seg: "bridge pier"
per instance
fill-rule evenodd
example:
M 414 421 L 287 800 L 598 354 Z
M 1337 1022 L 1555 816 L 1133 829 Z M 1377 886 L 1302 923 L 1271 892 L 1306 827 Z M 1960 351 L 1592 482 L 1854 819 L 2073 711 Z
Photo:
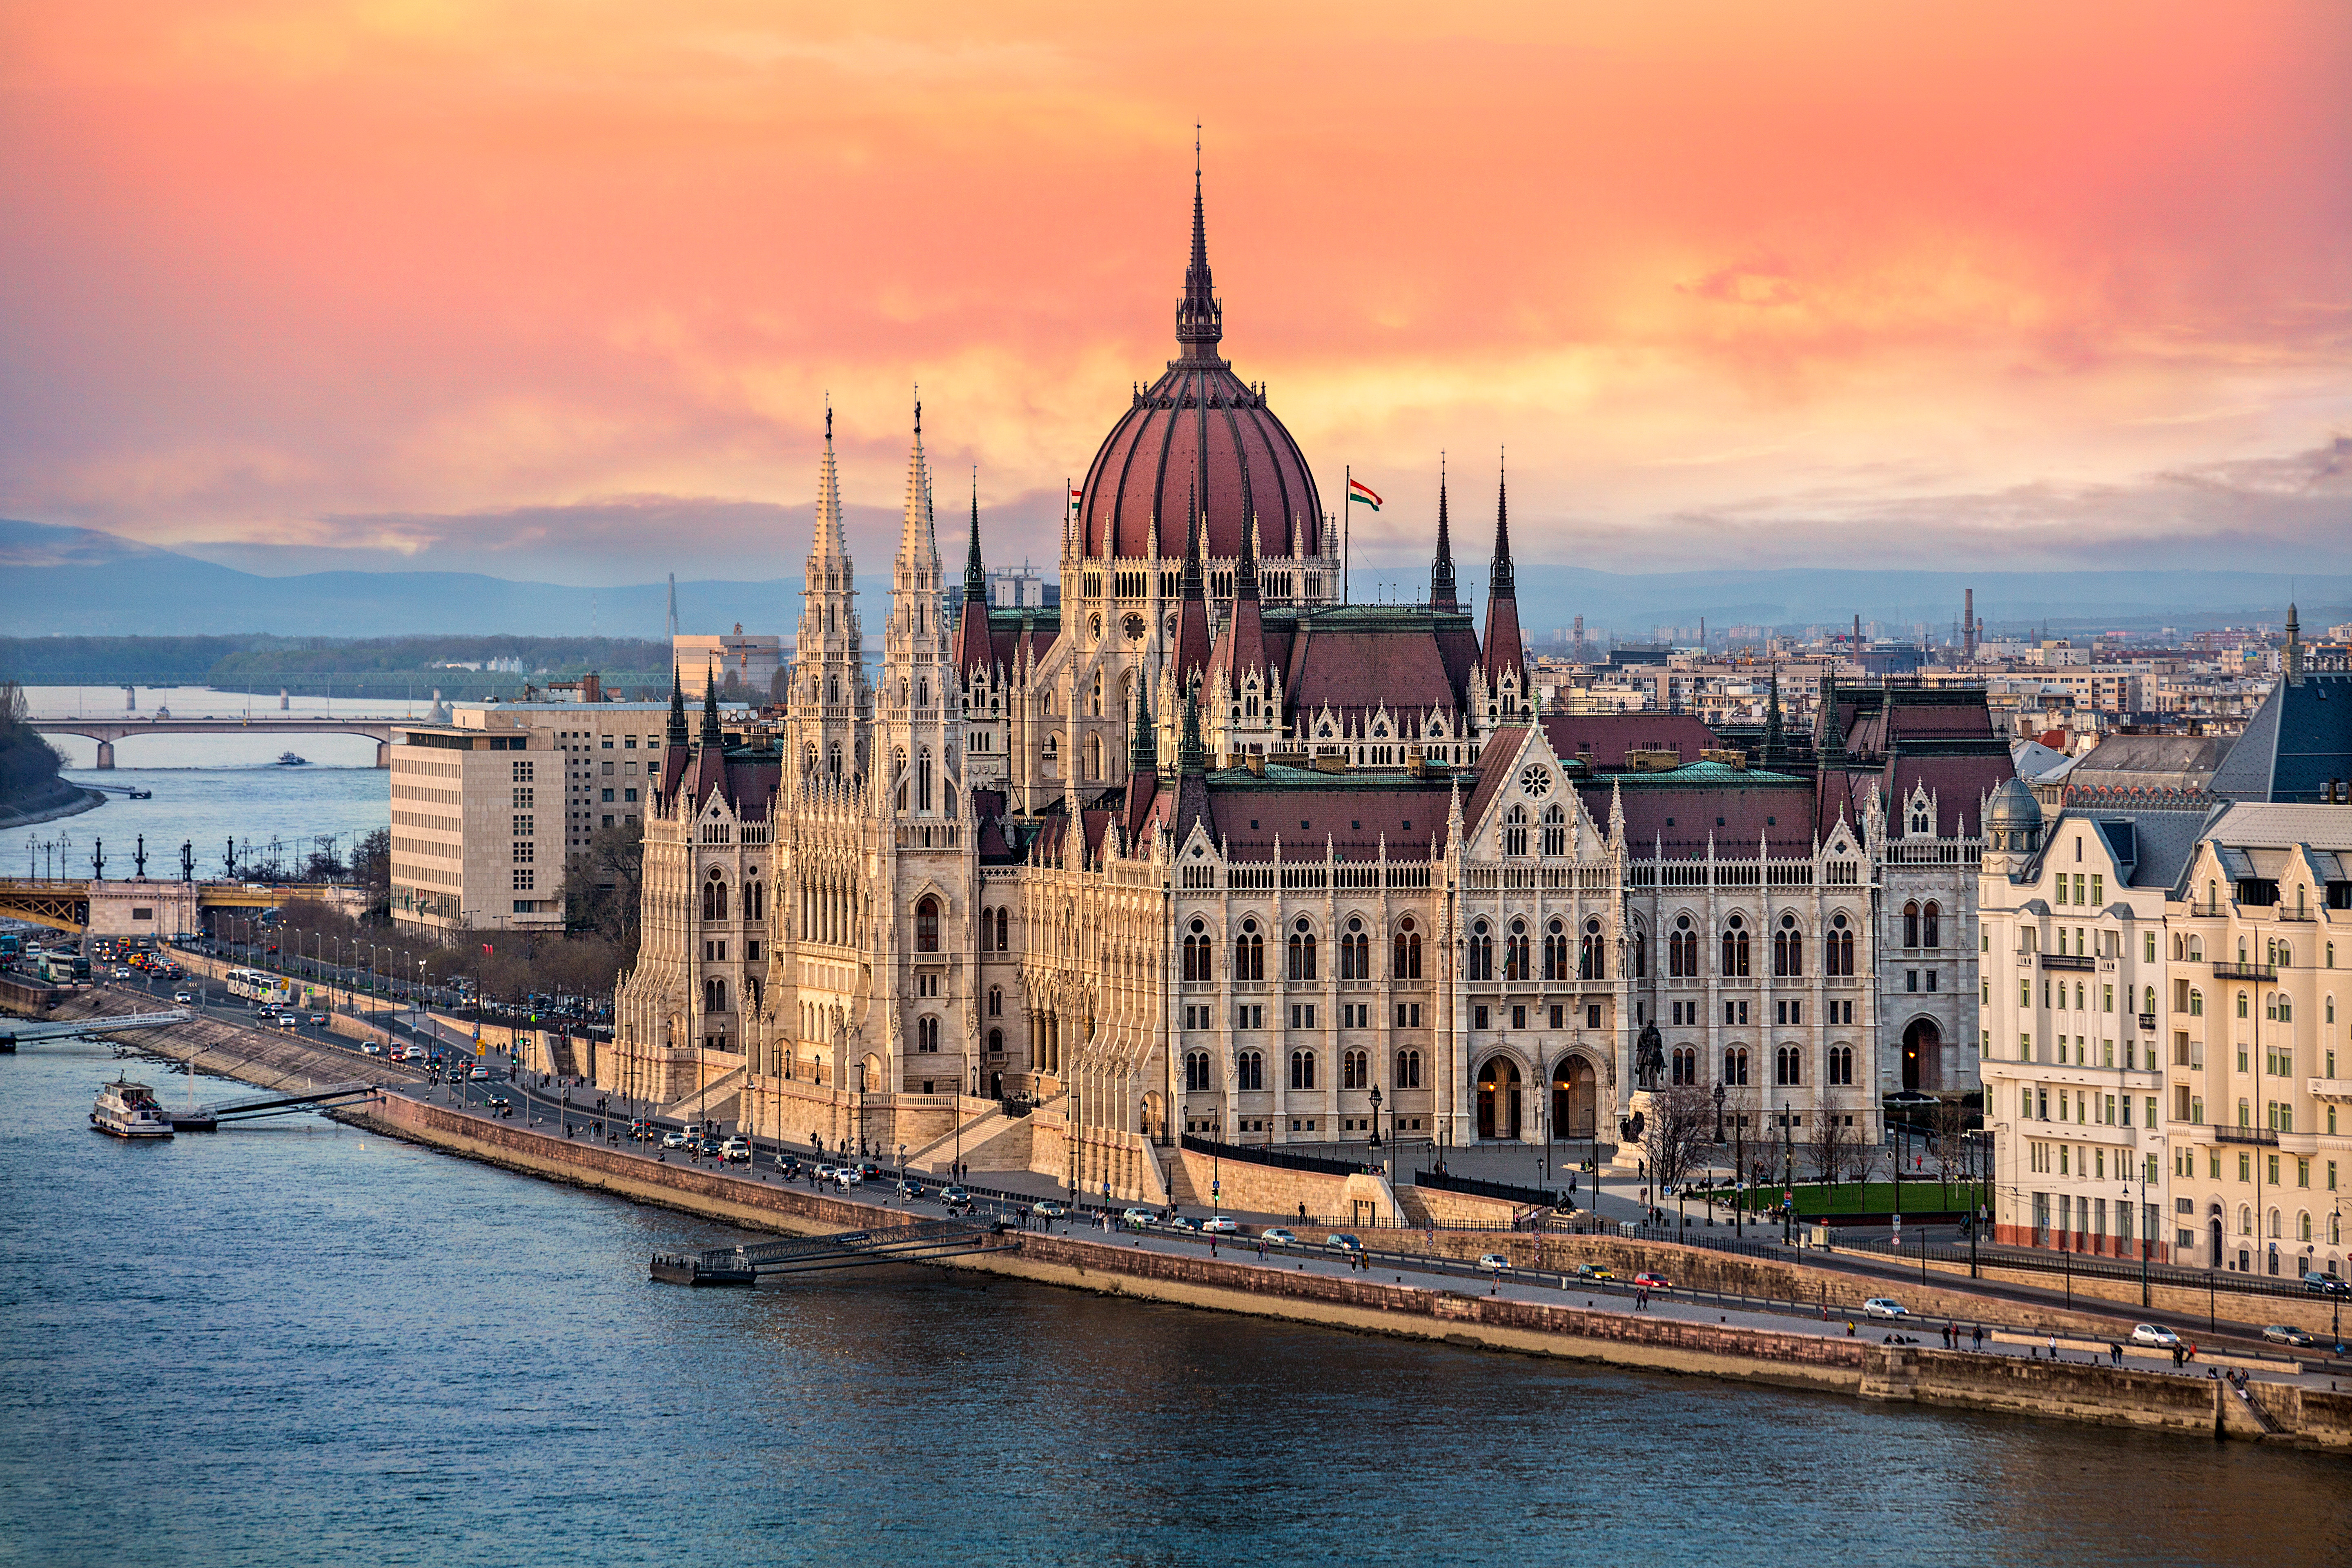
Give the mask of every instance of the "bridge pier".
M 381 770 L 388 770 L 391 764 L 392 743 L 388 741 L 380 739 L 377 743 L 374 768 Z
M 97 756 L 95 767 L 100 770 L 113 770 L 116 765 L 113 742 L 107 740 L 100 740 L 97 743 Z

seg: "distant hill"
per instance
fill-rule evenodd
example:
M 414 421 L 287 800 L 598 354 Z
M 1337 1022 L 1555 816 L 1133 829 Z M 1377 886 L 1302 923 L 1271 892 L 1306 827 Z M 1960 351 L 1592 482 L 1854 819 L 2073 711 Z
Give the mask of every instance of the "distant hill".
M 172 636 L 244 633 L 362 637 L 458 633 L 560 637 L 603 636 L 660 638 L 665 623 L 667 584 L 645 584 L 592 589 L 437 572 L 331 572 L 268 578 L 88 530 L 0 520 L 0 631 L 31 637 L 71 634 Z M 1989 629 L 2042 625 L 2071 632 L 2281 621 L 2290 584 L 2277 574 L 2184 571 L 2051 572 L 1941 572 L 1808 568 L 1630 574 L 1528 562 L 1517 570 L 1522 622 L 1539 641 L 1582 615 L 1589 628 L 1639 641 L 1656 626 L 1843 626 L 1857 613 L 1896 637 L 1919 621 L 1941 637 L 1959 617 L 1963 590 L 1972 586 Z M 740 622 L 747 630 L 790 636 L 799 614 L 800 582 L 796 578 L 751 582 L 699 581 L 677 584 L 685 630 L 711 631 Z M 2303 576 L 2294 581 L 2306 628 L 2352 619 L 2352 576 Z M 1355 599 L 1413 598 L 1425 590 L 1426 572 L 1360 569 L 1352 574 Z M 1485 564 L 1465 558 L 1460 579 L 1483 612 Z M 858 580 L 877 627 L 887 578 Z

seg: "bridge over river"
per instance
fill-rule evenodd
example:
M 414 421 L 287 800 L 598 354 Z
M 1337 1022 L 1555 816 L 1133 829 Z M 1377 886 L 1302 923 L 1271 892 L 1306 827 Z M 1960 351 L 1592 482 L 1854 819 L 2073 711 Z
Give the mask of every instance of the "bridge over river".
M 292 884 L 177 881 L 142 879 L 0 878 L 0 915 L 73 934 L 150 936 L 162 939 L 201 932 L 206 912 L 218 910 L 258 910 L 305 899 L 356 913 L 366 907 L 370 891 L 358 884 Z
M 119 742 L 137 736 L 161 734 L 276 734 L 342 733 L 366 735 L 377 741 L 376 768 L 389 768 L 392 736 L 394 729 L 418 721 L 389 718 L 321 716 L 174 718 L 161 716 L 112 718 L 27 719 L 27 725 L 41 733 L 79 735 L 97 742 L 97 769 L 109 771 L 116 766 L 114 748 Z

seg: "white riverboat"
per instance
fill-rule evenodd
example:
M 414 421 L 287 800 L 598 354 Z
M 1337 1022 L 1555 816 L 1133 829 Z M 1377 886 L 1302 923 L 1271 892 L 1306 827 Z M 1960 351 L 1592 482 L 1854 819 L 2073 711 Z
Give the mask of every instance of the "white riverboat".
M 121 1078 L 101 1087 L 90 1119 L 93 1128 L 126 1139 L 167 1138 L 173 1135 L 173 1123 L 158 1105 L 150 1088 Z

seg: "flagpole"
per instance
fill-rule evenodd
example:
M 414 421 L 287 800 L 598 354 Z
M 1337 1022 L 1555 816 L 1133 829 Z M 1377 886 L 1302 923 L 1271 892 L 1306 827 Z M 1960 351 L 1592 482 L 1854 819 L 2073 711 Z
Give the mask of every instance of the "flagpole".
M 1344 605 L 1349 602 L 1349 574 L 1351 563 L 1350 549 L 1353 498 L 1351 466 L 1343 466 L 1343 587 L 1342 601 Z

